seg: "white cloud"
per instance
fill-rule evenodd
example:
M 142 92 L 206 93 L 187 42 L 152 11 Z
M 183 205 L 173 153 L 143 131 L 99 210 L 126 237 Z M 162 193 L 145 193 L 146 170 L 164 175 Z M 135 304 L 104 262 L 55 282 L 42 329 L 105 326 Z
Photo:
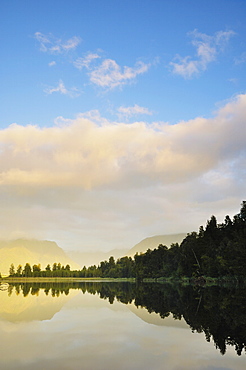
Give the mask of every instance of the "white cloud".
M 39 176 L 44 175 L 42 182 L 48 185 L 55 185 L 63 178 L 63 184 L 94 188 L 106 184 L 110 187 L 114 184 L 134 184 L 141 187 L 145 184 L 160 182 L 164 184 L 182 182 L 201 175 L 216 168 L 223 163 L 245 155 L 245 147 L 246 135 L 244 118 L 246 113 L 246 95 L 240 95 L 236 100 L 227 104 L 221 108 L 215 117 L 210 119 L 200 118 L 174 125 L 165 125 L 157 131 L 143 122 L 127 123 L 112 123 L 102 118 L 97 114 L 81 115 L 75 120 L 49 128 L 41 129 L 35 126 L 26 126 L 12 125 L 7 129 L 0 131 L 1 153 L 5 169 L 1 174 L 1 183 L 39 183 Z M 60 81 L 60 85 L 52 90 L 66 94 L 67 90 Z
M 94 69 L 90 73 L 90 81 L 96 85 L 101 87 L 106 88 L 112 89 L 118 86 L 121 86 L 134 80 L 138 76 L 136 75 L 142 74 L 148 71 L 150 65 L 145 63 L 141 62 L 136 63 L 135 67 L 130 67 L 124 66 L 122 69 L 113 59 L 105 59 L 101 64 L 101 65 Z
M 69 39 L 65 42 L 60 45 L 62 49 L 67 51 L 68 50 L 75 49 L 81 41 L 82 40 L 78 37 L 75 36 Z
M 178 74 L 185 78 L 190 78 L 194 76 L 207 69 L 208 64 L 216 60 L 218 54 L 223 51 L 230 38 L 235 34 L 233 31 L 219 31 L 212 36 L 197 32 L 197 30 L 192 31 L 188 34 L 193 38 L 192 44 L 196 49 L 196 55 L 197 55 L 195 59 L 190 56 L 182 57 L 181 58 L 178 54 L 175 59 L 178 62 L 170 62 L 170 65 L 174 74 Z
M 126 107 L 122 106 L 118 108 L 119 116 L 122 117 L 131 117 L 135 115 L 152 115 L 152 113 L 148 108 L 142 107 L 136 104 L 134 106 Z
M 83 68 L 89 69 L 93 60 L 100 58 L 100 56 L 98 54 L 94 53 L 89 53 L 84 57 L 78 58 L 74 63 L 75 67 L 81 70 Z
M 33 35 L 40 44 L 40 50 L 43 52 L 48 52 L 52 54 L 56 54 L 63 53 L 76 48 L 82 40 L 79 37 L 75 36 L 65 41 L 63 41 L 60 39 L 55 38 L 52 34 L 46 35 L 45 35 L 40 32 L 37 32 Z
M 88 70 L 88 74 L 91 82 L 96 85 L 106 89 L 111 89 L 134 81 L 137 76 L 148 71 L 150 65 L 140 61 L 136 63 L 134 67 L 130 67 L 126 66 L 122 67 L 117 64 L 115 60 L 111 59 L 104 59 L 100 65 L 93 63 L 102 57 L 97 53 L 88 52 L 86 56 L 77 58 L 73 63 L 76 68 L 80 70 L 84 68 Z M 52 34 L 45 35 L 40 32 L 36 32 L 35 35 L 36 40 L 40 43 L 40 50 L 43 52 L 47 52 L 51 54 L 60 54 L 76 48 L 81 41 L 79 37 L 75 36 L 64 42 L 60 39 L 56 39 Z M 53 88 L 49 90 L 52 92 L 59 91 L 64 94 L 66 93 L 64 88 L 61 86 L 58 88 Z M 48 66 L 54 66 L 57 62 L 51 61 Z M 48 89 L 48 93 L 50 93 Z
M 51 48 L 52 42 L 50 40 L 50 36 L 46 36 L 43 34 L 39 32 L 36 32 L 34 35 L 37 41 L 39 41 L 40 45 L 40 50 L 44 52 L 48 51 L 49 49 L 49 45 Z
M 32 125 L 24 126 L 14 124 L 5 129 L 0 130 L 0 161 L 1 165 L 0 180 L 0 202 L 2 206 L 2 212 L 0 216 L 0 229 L 2 237 L 20 232 L 58 241 L 61 246 L 84 246 L 99 249 L 108 249 L 116 247 L 130 247 L 145 237 L 150 235 L 197 230 L 200 224 L 204 224 L 211 214 L 216 214 L 219 222 L 227 214 L 233 215 L 239 210 L 241 201 L 245 196 L 246 132 L 245 127 L 246 105 L 246 95 L 241 95 L 232 101 L 228 102 L 211 118 L 199 118 L 173 125 L 159 123 L 158 127 L 143 122 L 127 123 L 110 122 L 100 116 L 98 112 L 91 112 L 81 115 L 75 120 L 60 119 L 53 127 L 41 128 Z
M 238 78 L 231 78 L 229 79 L 228 80 L 228 81 L 235 85 L 238 85 L 239 81 Z
M 236 65 L 243 64 L 246 62 L 246 52 L 244 52 L 237 58 L 235 58 L 235 63 Z
M 44 89 L 44 92 L 49 95 L 56 92 L 60 93 L 64 95 L 67 95 L 71 97 L 78 97 L 80 94 L 77 88 L 73 88 L 75 87 L 68 89 L 66 88 L 62 80 L 60 80 L 58 84 L 58 86 L 54 87 L 48 87 Z
M 56 62 L 55 61 L 51 61 L 48 65 L 51 67 L 56 65 Z

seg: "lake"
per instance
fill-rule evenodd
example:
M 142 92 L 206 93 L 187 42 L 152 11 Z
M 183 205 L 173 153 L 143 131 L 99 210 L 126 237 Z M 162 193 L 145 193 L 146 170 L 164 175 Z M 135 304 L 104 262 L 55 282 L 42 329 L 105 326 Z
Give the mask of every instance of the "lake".
M 47 369 L 124 370 L 162 369 L 173 370 L 190 369 L 212 370 L 246 369 L 245 347 L 246 341 L 246 296 L 244 288 L 236 287 L 227 288 L 215 287 L 186 286 L 154 283 L 128 283 L 85 281 L 66 283 L 21 283 L 1 284 L 0 289 L 0 334 L 1 338 L 0 355 L 0 369 L 9 370 Z

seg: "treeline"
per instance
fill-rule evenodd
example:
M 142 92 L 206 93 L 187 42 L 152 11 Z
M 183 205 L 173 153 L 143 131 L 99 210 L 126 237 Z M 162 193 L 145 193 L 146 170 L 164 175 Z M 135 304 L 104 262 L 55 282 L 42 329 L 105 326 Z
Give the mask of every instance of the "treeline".
M 80 270 L 71 270 L 69 265 L 64 266 L 59 263 L 55 263 L 51 266 L 52 265 L 48 264 L 43 271 L 40 264 L 35 264 L 32 266 L 27 262 L 23 268 L 22 265 L 18 265 L 16 270 L 14 264 L 11 264 L 9 271 L 9 277 L 72 277 L 76 278 L 99 277 L 108 277 L 113 278 L 117 277 L 122 278 L 126 278 L 135 277 L 134 265 L 134 260 L 130 257 L 123 257 L 119 259 L 115 262 L 114 258 L 110 256 L 109 261 L 105 261 L 101 262 L 99 266 L 94 265 L 87 268 L 85 266 Z
M 201 225 L 198 232 L 193 232 L 187 235 L 180 245 L 174 243 L 169 249 L 161 245 L 153 251 L 149 250 L 145 254 L 135 255 L 135 261 L 136 277 L 142 278 L 175 277 L 211 277 L 218 278 L 222 277 L 237 278 L 246 278 L 246 203 L 244 200 L 240 213 L 235 215 L 232 221 L 228 215 L 225 218 L 224 223 L 218 224 L 215 215 L 206 224 L 205 230 Z
M 9 277 L 70 277 L 75 272 L 70 270 L 70 265 L 68 265 L 64 266 L 59 263 L 55 263 L 51 266 L 49 263 L 45 268 L 45 270 L 41 270 L 41 265 L 39 264 L 35 264 L 32 266 L 28 263 L 27 262 L 23 268 L 22 265 L 18 265 L 17 269 L 15 271 L 15 267 L 12 263 L 9 269 Z
M 240 279 L 246 279 L 246 201 L 242 201 L 240 213 L 236 214 L 232 220 L 227 216 L 222 224 L 218 224 L 215 216 L 212 216 L 207 222 L 206 227 L 200 226 L 199 232 L 194 232 L 187 234 L 186 238 L 179 244 L 172 244 L 170 248 L 160 245 L 154 250 L 148 250 L 145 253 L 137 254 L 133 258 L 125 256 L 116 260 L 111 256 L 108 261 L 103 261 L 97 266 L 83 267 L 83 270 L 71 271 L 69 266 L 64 267 L 59 264 L 54 264 L 52 268 L 48 265 L 43 272 L 38 264 L 32 267 L 26 265 L 22 271 L 20 265 L 16 272 L 10 268 L 10 276 L 19 276 L 66 277 L 77 277 L 124 278 L 135 278 L 139 280 L 147 278 L 155 278 L 168 277 L 176 278 L 187 277 L 191 278 L 212 277 L 217 278 L 224 277 Z

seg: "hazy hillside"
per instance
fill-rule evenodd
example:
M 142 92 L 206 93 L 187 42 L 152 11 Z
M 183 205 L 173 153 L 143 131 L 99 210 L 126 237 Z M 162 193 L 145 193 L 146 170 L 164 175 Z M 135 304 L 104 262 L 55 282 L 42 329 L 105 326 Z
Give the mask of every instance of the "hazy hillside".
M 132 258 L 137 252 L 139 253 L 148 251 L 146 250 L 148 249 L 152 249 L 157 248 L 160 244 L 165 245 L 168 247 L 173 243 L 179 243 L 185 238 L 187 234 L 185 233 L 180 233 L 180 234 L 160 235 L 145 238 L 137 244 L 127 252 L 127 256 L 131 256 Z
M 94 265 L 99 265 L 101 261 L 108 260 L 110 256 L 114 256 L 115 260 L 121 257 L 128 256 L 133 257 L 137 252 L 139 253 L 144 252 L 148 249 L 152 249 L 156 248 L 161 244 L 166 245 L 168 248 L 172 243 L 181 242 L 185 238 L 187 234 L 183 233 L 178 234 L 166 235 L 161 235 L 149 237 L 141 241 L 130 249 L 116 249 L 106 252 L 99 251 L 93 252 L 67 251 L 68 256 L 77 262 L 81 267 L 85 266 L 88 267 Z
M 85 266 L 88 267 L 94 265 L 98 266 L 97 265 L 102 261 L 108 260 L 112 255 L 115 259 L 116 259 L 127 255 L 128 251 L 128 249 L 123 250 L 115 249 L 107 252 L 98 251 L 94 252 L 70 251 L 66 251 L 68 256 L 79 264 L 82 269 L 84 265 Z
M 160 243 L 169 247 L 172 243 L 181 242 L 187 234 L 181 232 L 180 234 L 162 235 L 148 237 L 141 241 L 128 251 L 128 249 L 122 250 L 115 249 L 108 252 L 103 252 L 99 251 L 93 252 L 70 251 L 65 253 L 63 249 L 58 246 L 55 242 L 49 241 L 45 241 L 20 239 L 12 241 L 0 241 L 0 271 L 2 275 L 8 275 L 11 262 L 17 268 L 20 263 L 23 267 L 28 262 L 31 266 L 35 264 L 41 264 L 41 268 L 44 269 L 49 264 L 51 265 L 55 262 L 60 263 L 63 265 L 69 264 L 72 269 L 80 269 L 84 266 L 98 265 L 101 261 L 108 260 L 111 255 L 116 259 L 125 256 L 129 256 L 133 257 L 137 252 L 139 253 L 144 252 L 148 249 L 152 249 L 157 248 Z
M 80 266 L 65 253 L 55 242 L 47 241 L 31 240 L 20 239 L 12 241 L 0 241 L 0 271 L 2 275 L 8 275 L 9 271 L 10 264 L 13 263 L 16 269 L 20 263 L 23 267 L 28 262 L 31 266 L 35 264 L 41 264 L 41 268 L 45 268 L 49 264 L 51 265 L 56 262 L 64 265 L 69 264 L 71 267 L 71 269 L 79 269 Z

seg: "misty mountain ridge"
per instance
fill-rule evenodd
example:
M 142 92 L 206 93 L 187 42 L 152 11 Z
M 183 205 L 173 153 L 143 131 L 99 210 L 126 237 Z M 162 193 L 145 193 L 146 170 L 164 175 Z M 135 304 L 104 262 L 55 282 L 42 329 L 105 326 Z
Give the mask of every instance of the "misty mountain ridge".
M 8 275 L 10 265 L 13 263 L 16 269 L 21 264 L 23 268 L 27 262 L 32 266 L 35 264 L 40 264 L 42 269 L 45 269 L 48 263 L 52 266 L 53 263 L 61 263 L 61 265 L 65 265 L 69 264 L 72 269 L 78 269 L 81 267 L 66 254 L 62 248 L 61 248 L 53 241 L 30 239 L 19 239 L 15 240 L 9 241 L 0 240 L 0 271 L 2 275 Z
M 122 256 L 126 256 L 128 252 L 128 249 L 114 249 L 106 252 L 100 251 L 91 251 L 93 252 L 85 251 L 66 251 L 67 255 L 72 259 L 78 263 L 81 267 L 82 269 L 85 265 L 87 267 L 95 265 L 97 265 L 102 261 L 108 260 L 112 255 L 115 259 L 121 258 Z
M 130 249 L 117 249 L 111 250 L 107 252 L 103 252 L 99 251 L 93 252 L 71 251 L 67 251 L 68 256 L 81 265 L 81 267 L 85 266 L 87 267 L 97 265 L 102 261 L 108 260 L 112 255 L 116 259 L 120 258 L 125 256 L 132 257 L 137 253 L 143 253 L 147 251 L 147 249 L 153 249 L 157 248 L 161 244 L 170 247 L 171 244 L 176 243 L 180 243 L 186 237 L 187 233 L 181 233 L 177 234 L 159 235 L 145 238 Z
M 178 243 L 180 244 L 187 235 L 186 233 L 180 233 L 178 234 L 158 235 L 150 237 L 148 237 L 144 239 L 138 243 L 127 252 L 127 256 L 132 257 L 137 253 L 143 253 L 147 251 L 149 249 L 153 249 L 157 248 L 160 244 L 170 247 L 172 245 L 170 244 Z
M 69 264 L 72 270 L 77 270 L 81 269 L 85 266 L 88 267 L 94 265 L 98 265 L 102 261 L 108 260 L 112 256 L 116 259 L 126 256 L 133 257 L 137 253 L 144 253 L 148 249 L 158 248 L 160 244 L 166 245 L 168 248 L 173 243 L 180 243 L 186 236 L 185 232 L 179 234 L 163 235 L 159 235 L 145 238 L 130 249 L 115 249 L 107 252 L 97 251 L 92 252 L 86 251 L 66 251 L 66 252 L 53 241 L 30 239 L 20 239 L 8 241 L 0 240 L 0 271 L 3 276 L 9 274 L 9 267 L 13 262 L 15 269 L 21 264 L 23 268 L 27 262 L 32 266 L 39 263 L 44 270 L 48 263 L 52 266 L 55 262 L 65 266 L 65 265 Z

